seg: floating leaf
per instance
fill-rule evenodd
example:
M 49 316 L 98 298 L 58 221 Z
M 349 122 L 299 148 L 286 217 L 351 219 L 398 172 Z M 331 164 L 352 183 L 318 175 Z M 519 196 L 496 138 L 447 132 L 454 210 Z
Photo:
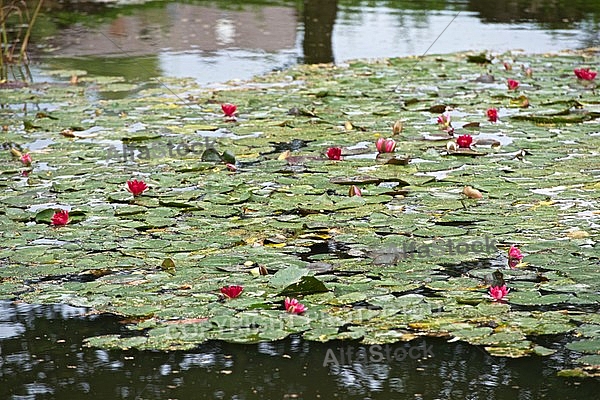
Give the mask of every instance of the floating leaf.
M 284 288 L 279 294 L 281 296 L 289 296 L 306 295 L 318 293 L 327 292 L 328 290 L 323 282 L 312 276 L 302 276 L 299 282 L 293 283 Z

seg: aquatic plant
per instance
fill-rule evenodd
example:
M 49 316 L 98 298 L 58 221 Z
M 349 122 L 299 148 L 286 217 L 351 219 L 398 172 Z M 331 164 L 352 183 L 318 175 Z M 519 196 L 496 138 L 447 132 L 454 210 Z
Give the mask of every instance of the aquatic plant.
M 332 148 L 328 148 L 326 153 L 327 157 L 331 160 L 341 160 L 341 157 L 342 149 L 338 147 L 330 147 Z
M 504 285 L 500 286 L 491 286 L 489 289 L 489 294 L 495 302 L 503 299 L 508 293 L 510 290 Z
M 51 219 L 51 224 L 55 226 L 63 226 L 68 224 L 69 222 L 69 212 L 66 210 L 57 210 L 53 215 Z
M 285 301 L 284 302 L 285 308 L 288 313 L 295 314 L 301 314 L 305 312 L 307 310 L 306 306 L 299 302 L 297 299 L 293 298 L 286 297 Z
M 223 112 L 226 117 L 231 119 L 235 119 L 235 114 L 237 110 L 237 106 L 233 104 L 229 103 L 225 103 L 221 105 L 221 108 Z
M 0 81 L 8 81 L 10 66 L 17 66 L 20 73 L 20 80 L 27 80 L 28 72 L 27 66 L 29 62 L 27 54 L 27 49 L 33 28 L 36 20 L 40 12 L 43 0 L 38 0 L 36 5 L 31 14 L 27 2 L 23 0 L 10 0 L 5 3 L 4 0 L 0 0 L 0 44 L 1 48 L 0 61 Z
M 498 110 L 495 108 L 491 108 L 486 111 L 487 118 L 488 117 L 489 122 L 497 122 L 498 120 Z
M 590 81 L 595 79 L 597 74 L 598 73 L 589 69 L 591 68 L 581 68 L 577 69 L 574 69 L 574 72 L 577 78 L 581 80 L 585 80 Z
M 462 135 L 457 137 L 456 142 L 459 148 L 468 148 L 472 145 L 473 139 L 471 135 Z
M 240 296 L 243 290 L 243 287 L 239 285 L 229 285 L 231 286 L 226 286 L 221 288 L 220 291 L 224 296 L 230 299 L 236 298 Z
M 127 190 L 132 193 L 134 197 L 141 195 L 144 191 L 148 189 L 148 185 L 142 180 L 134 180 L 136 179 L 127 181 Z
M 517 81 L 513 79 L 508 79 L 507 82 L 508 89 L 512 91 L 512 90 L 516 90 L 519 86 L 521 84 Z
M 396 142 L 392 139 L 379 138 L 376 142 L 376 148 L 379 153 L 390 153 L 394 152 L 396 146 Z

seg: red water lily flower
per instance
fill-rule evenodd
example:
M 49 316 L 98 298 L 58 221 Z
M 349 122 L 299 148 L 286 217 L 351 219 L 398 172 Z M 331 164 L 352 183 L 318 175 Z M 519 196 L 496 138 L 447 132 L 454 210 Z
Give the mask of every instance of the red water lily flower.
M 349 196 L 355 196 L 362 197 L 362 193 L 360 189 L 360 188 L 356 187 L 358 186 L 352 185 L 349 190 Z
M 328 148 L 326 154 L 330 161 L 331 160 L 341 160 L 341 157 L 342 149 L 338 147 L 330 147 L 332 148 Z
M 376 147 L 378 152 L 381 153 L 390 153 L 394 152 L 396 146 L 396 142 L 392 139 L 379 138 L 376 142 Z
M 590 80 L 594 80 L 597 74 L 597 72 L 589 70 L 591 69 L 589 68 L 581 68 L 577 69 L 574 69 L 574 72 L 578 79 L 592 81 Z
M 235 118 L 235 114 L 237 109 L 237 106 L 233 104 L 229 103 L 225 103 L 221 105 L 221 108 L 226 117 L 233 118 Z
M 69 220 L 69 212 L 66 210 L 56 210 L 51 219 L 51 224 L 55 226 L 63 226 L 68 224 Z
M 307 310 L 307 308 L 297 300 L 298 299 L 286 297 L 285 301 L 284 302 L 286 311 L 289 313 L 294 314 L 301 314 Z
M 30 166 L 32 162 L 32 158 L 30 154 L 29 153 L 25 153 L 20 157 L 20 161 L 26 166 Z
M 470 148 L 471 145 L 473 141 L 473 139 L 471 135 L 462 135 L 457 137 L 456 142 L 458 144 L 459 148 Z
M 503 65 L 506 71 L 511 71 L 512 69 L 512 64 L 509 64 L 511 63 L 505 61 L 504 63 L 503 61 Z
M 238 297 L 242 293 L 243 289 L 243 287 L 238 285 L 229 285 L 231 286 L 226 286 L 221 288 L 220 291 L 222 294 L 228 298 L 232 299 Z
M 127 190 L 132 193 L 134 197 L 136 197 L 142 194 L 148 187 L 146 183 L 142 180 L 131 180 L 127 181 Z
M 498 110 L 495 108 L 489 108 L 486 113 L 489 121 L 492 122 L 497 122 L 498 118 Z
M 507 295 L 510 290 L 505 286 L 507 285 L 503 285 L 501 286 L 491 286 L 489 289 L 489 294 L 495 302 L 496 301 L 501 300 Z
M 511 79 L 508 79 L 507 81 L 507 85 L 509 90 L 516 90 L 519 86 L 519 82 L 515 80 Z

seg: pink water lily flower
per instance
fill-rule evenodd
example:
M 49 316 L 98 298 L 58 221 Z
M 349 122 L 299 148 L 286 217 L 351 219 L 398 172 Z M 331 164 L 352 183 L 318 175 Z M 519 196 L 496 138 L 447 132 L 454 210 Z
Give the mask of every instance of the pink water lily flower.
M 51 218 L 51 224 L 54 226 L 63 226 L 68 224 L 69 220 L 69 212 L 66 210 L 57 210 L 53 215 Z
M 376 147 L 378 152 L 381 153 L 390 153 L 394 152 L 396 146 L 396 142 L 392 139 L 379 138 L 376 142 Z
M 20 161 L 26 166 L 30 166 L 32 162 L 32 158 L 30 154 L 29 153 L 25 153 L 20 157 Z
M 330 147 L 332 148 L 328 148 L 326 154 L 329 160 L 341 160 L 341 157 L 342 149 L 338 147 Z
M 230 299 L 236 298 L 239 297 L 243 290 L 243 287 L 238 285 L 229 285 L 231 286 L 226 286 L 221 288 L 220 291 L 223 295 Z
M 589 70 L 591 69 L 589 68 L 581 68 L 577 69 L 574 69 L 574 72 L 578 79 L 592 81 L 590 80 L 594 80 L 597 74 L 597 72 Z
M 513 245 L 510 246 L 508 254 L 509 259 L 515 259 L 520 261 L 524 257 L 519 248 L 518 248 Z
M 511 79 L 508 79 L 507 81 L 507 85 L 509 90 L 516 90 L 519 86 L 519 82 L 515 80 Z
M 298 299 L 286 297 L 285 301 L 284 302 L 285 308 L 288 313 L 295 314 L 301 314 L 307 310 L 307 308 L 297 300 Z
M 441 115 L 437 117 L 437 122 L 441 129 L 448 133 L 448 134 L 452 134 L 454 132 L 454 128 L 452 127 L 450 114 L 446 112 Z
M 491 286 L 489 289 L 489 294 L 495 302 L 503 299 L 508 293 L 511 290 L 506 287 L 506 285 L 501 285 L 503 286 Z
M 446 113 L 445 113 L 437 117 L 437 122 L 439 125 L 448 126 L 451 124 L 451 118 L 450 114 Z

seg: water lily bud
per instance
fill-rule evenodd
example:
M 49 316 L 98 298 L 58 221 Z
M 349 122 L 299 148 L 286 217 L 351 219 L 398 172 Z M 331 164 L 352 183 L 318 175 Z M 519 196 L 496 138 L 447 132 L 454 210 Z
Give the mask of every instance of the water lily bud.
M 519 82 L 515 80 L 511 79 L 508 79 L 507 81 L 507 85 L 509 90 L 516 90 L 519 86 Z
M 495 108 L 491 108 L 486 111 L 486 112 L 488 119 L 491 122 L 497 122 L 498 118 L 498 110 Z
M 402 132 L 403 130 L 403 123 L 399 120 L 395 122 L 392 129 L 393 133 L 393 135 L 396 135 Z
M 376 142 L 376 147 L 378 152 L 381 153 L 390 153 L 394 152 L 396 146 L 396 142 L 392 139 L 379 138 Z
M 221 105 L 221 108 L 226 117 L 233 118 L 235 118 L 235 114 L 237 110 L 237 106 L 233 104 L 229 103 L 225 103 Z
M 16 157 L 19 158 L 21 158 L 23 155 L 19 150 L 13 147 L 11 147 L 10 150 L 11 154 Z
M 362 193 L 360 189 L 360 188 L 356 187 L 358 186 L 352 185 L 349 190 L 349 196 L 355 196 L 362 197 Z
M 462 193 L 469 198 L 474 199 L 479 199 L 483 198 L 483 197 L 482 193 L 478 190 L 470 186 L 465 186 Z
M 458 145 L 453 141 L 449 141 L 448 143 L 447 141 L 446 147 L 448 151 L 452 151 L 453 152 L 458 150 Z
M 227 170 L 232 171 L 230 172 L 235 172 L 237 171 L 237 167 L 234 164 L 228 163 L 226 165 Z
M 30 154 L 29 153 L 25 153 L 20 157 L 20 161 L 26 166 L 30 166 L 32 162 L 32 158 Z

